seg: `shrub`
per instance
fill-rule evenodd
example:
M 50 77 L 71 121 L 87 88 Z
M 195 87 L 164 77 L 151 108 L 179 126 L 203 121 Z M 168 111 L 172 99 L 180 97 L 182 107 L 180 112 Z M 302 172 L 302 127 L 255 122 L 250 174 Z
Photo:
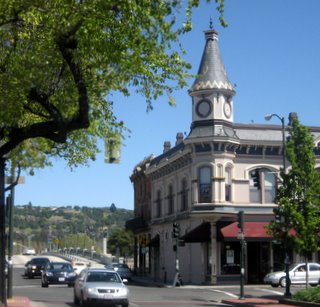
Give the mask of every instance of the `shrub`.
M 298 291 L 296 294 L 294 294 L 292 298 L 295 300 L 300 301 L 311 302 L 316 303 L 320 303 L 320 288 L 309 288 Z

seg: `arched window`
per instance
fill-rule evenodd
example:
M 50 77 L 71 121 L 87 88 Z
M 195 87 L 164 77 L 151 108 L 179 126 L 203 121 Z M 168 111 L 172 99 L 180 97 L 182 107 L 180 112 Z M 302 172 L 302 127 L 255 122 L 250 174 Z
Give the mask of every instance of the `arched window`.
M 231 186 L 232 188 L 231 181 L 231 170 L 230 168 L 226 168 L 225 173 L 225 200 L 227 201 L 231 201 Z
M 249 175 L 250 181 L 250 201 L 254 203 L 274 203 L 276 194 L 276 177 L 275 173 L 270 170 L 266 168 L 257 168 L 250 171 Z
M 184 177 L 181 183 L 181 206 L 180 210 L 183 211 L 187 210 L 188 202 L 188 198 L 187 181 Z
M 202 203 L 207 203 L 211 202 L 212 197 L 211 193 L 211 168 L 207 166 L 203 167 L 202 166 L 199 170 L 199 181 L 198 179 L 199 185 L 199 202 Z
M 168 190 L 168 194 L 167 198 L 168 200 L 168 213 L 169 215 L 173 213 L 174 209 L 174 200 L 173 189 L 172 184 L 170 184 Z
M 161 208 L 162 206 L 161 201 L 162 203 L 161 196 L 161 190 L 159 190 L 157 191 L 156 206 L 156 217 L 161 217 L 161 210 L 162 212 Z

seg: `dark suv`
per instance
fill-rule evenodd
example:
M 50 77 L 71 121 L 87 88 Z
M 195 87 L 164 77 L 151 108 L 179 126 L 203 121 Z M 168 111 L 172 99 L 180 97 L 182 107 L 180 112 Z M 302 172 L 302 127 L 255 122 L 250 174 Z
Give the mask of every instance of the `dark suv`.
M 49 258 L 45 257 L 35 257 L 37 258 L 33 258 L 25 264 L 25 277 L 26 275 L 29 279 L 34 277 L 35 276 L 41 276 L 41 271 L 45 268 L 46 264 L 50 262 Z

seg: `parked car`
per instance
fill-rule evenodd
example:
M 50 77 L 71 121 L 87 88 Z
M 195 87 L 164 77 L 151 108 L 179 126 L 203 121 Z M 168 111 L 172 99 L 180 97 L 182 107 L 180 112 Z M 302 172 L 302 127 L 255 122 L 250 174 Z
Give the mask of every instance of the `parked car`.
M 112 263 L 110 264 L 105 265 L 105 266 L 107 269 L 116 271 L 120 276 L 123 279 L 131 280 L 132 276 L 132 273 L 130 269 L 127 264 L 119 263 Z
M 35 257 L 28 261 L 25 265 L 25 277 L 26 275 L 29 279 L 34 277 L 37 276 L 41 276 L 41 271 L 45 268 L 46 264 L 50 262 L 49 258 L 45 257 Z
M 83 269 L 85 269 L 87 267 L 87 263 L 80 261 L 74 261 L 73 263 L 72 261 L 72 266 L 76 274 L 79 275 Z
M 93 307 L 99 304 L 99 303 L 108 304 L 120 305 L 124 307 L 128 307 L 129 303 L 129 291 L 124 282 L 127 280 L 122 280 L 117 272 L 109 270 L 102 268 L 87 268 L 82 271 L 77 279 L 76 279 L 74 287 L 74 303 L 83 306 L 91 303 Z
M 306 267 L 307 269 L 305 262 L 300 264 L 294 264 L 289 267 L 289 276 L 291 284 L 306 284 Z M 279 287 L 277 286 L 286 287 L 286 275 L 285 271 L 278 271 L 267 274 L 264 278 L 264 283 L 269 284 L 273 287 Z M 320 284 L 320 264 L 316 263 L 308 263 L 308 268 L 309 268 L 308 272 L 309 284 L 313 286 Z
M 32 256 L 36 255 L 36 252 L 34 248 L 25 248 L 22 253 L 24 255 L 32 255 Z
M 41 286 L 44 287 L 48 287 L 50 283 L 51 284 L 67 284 L 71 288 L 74 284 L 76 278 L 76 274 L 74 270 L 69 262 L 49 262 L 51 263 L 47 263 L 47 264 L 42 272 L 41 277 Z

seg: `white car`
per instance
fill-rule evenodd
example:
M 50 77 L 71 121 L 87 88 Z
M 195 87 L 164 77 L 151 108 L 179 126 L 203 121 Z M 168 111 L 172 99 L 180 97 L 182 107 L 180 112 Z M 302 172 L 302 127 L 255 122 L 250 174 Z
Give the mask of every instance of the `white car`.
M 289 267 L 289 276 L 291 284 L 306 284 L 306 266 L 305 262 L 300 264 L 294 264 Z M 272 272 L 268 274 L 264 277 L 264 283 L 269 284 L 273 287 L 279 287 L 277 286 L 286 287 L 286 275 L 285 271 L 279 271 L 277 272 Z M 317 286 L 320 282 L 320 264 L 316 263 L 308 263 L 308 276 L 309 284 L 313 286 Z
M 107 304 L 120 305 L 123 307 L 129 307 L 129 290 L 124 283 L 125 280 L 122 280 L 118 273 L 114 271 L 109 270 L 102 268 L 85 268 L 80 274 L 76 280 L 74 286 L 74 303 L 78 305 L 84 306 L 89 305 L 96 306 L 100 303 Z
M 26 248 L 24 249 L 22 254 L 25 255 L 32 255 L 32 256 L 36 255 L 36 252 L 34 248 Z
M 72 266 L 76 274 L 79 275 L 83 269 L 85 269 L 87 267 L 87 263 L 80 261 L 74 261 L 73 263 L 72 261 Z

